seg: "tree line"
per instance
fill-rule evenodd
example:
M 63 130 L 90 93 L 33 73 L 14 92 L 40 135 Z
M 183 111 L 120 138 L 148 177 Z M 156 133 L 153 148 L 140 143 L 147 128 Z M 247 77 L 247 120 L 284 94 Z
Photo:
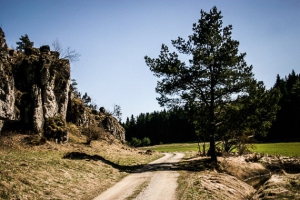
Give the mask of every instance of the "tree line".
M 282 96 L 281 97 L 278 103 L 280 109 L 276 114 L 276 120 L 274 121 L 266 139 L 268 141 L 300 141 L 300 131 L 299 133 L 300 127 L 300 74 L 296 74 L 293 69 L 289 75 L 282 78 L 277 74 L 276 81 L 273 87 L 279 89 Z
M 208 142 L 210 135 L 201 133 L 201 128 L 197 127 L 197 122 L 191 120 L 195 114 L 190 110 L 180 107 L 175 107 L 175 108 L 168 110 L 157 111 L 149 113 L 141 113 L 135 117 L 133 115 L 122 124 L 126 131 L 126 137 L 128 141 L 132 141 L 132 138 L 136 138 L 141 139 L 146 137 L 150 139 L 152 145 L 167 143 L 204 141 Z M 299 132 L 300 128 L 300 74 L 296 74 L 294 70 L 289 75 L 282 78 L 277 74 L 275 85 L 269 90 L 280 90 L 279 94 L 280 98 L 277 104 L 278 110 L 276 108 L 276 119 L 269 121 L 269 129 L 266 129 L 263 135 L 255 134 L 255 140 L 258 141 L 270 142 L 279 141 L 300 141 L 300 136 Z M 228 126 L 236 126 L 235 123 L 241 123 L 238 119 L 233 119 L 234 121 L 226 120 L 228 125 L 226 129 L 231 131 L 229 135 L 224 134 L 222 138 L 217 136 L 218 140 L 223 140 L 226 144 L 226 138 L 232 139 L 232 129 Z M 262 117 L 257 112 L 253 117 L 260 121 Z M 251 111 L 251 106 L 248 106 L 249 110 L 244 112 L 248 115 Z M 197 117 L 204 119 L 206 117 L 200 116 Z M 266 108 L 265 112 L 269 112 L 270 110 Z M 266 115 L 266 113 L 261 113 L 261 115 Z M 226 148 L 230 148 L 229 143 Z M 222 132 L 226 130 L 218 130 Z M 267 104 L 269 102 L 263 102 Z
M 127 117 L 126 121 L 122 124 L 126 131 L 126 141 L 132 141 L 133 138 L 141 139 L 145 138 L 149 138 L 151 142 L 151 145 L 166 143 L 185 142 L 196 141 L 197 139 L 193 123 L 189 120 L 188 116 L 183 108 L 178 107 L 168 110 L 156 111 L 149 113 L 142 113 L 135 117 L 133 115 L 129 118 Z

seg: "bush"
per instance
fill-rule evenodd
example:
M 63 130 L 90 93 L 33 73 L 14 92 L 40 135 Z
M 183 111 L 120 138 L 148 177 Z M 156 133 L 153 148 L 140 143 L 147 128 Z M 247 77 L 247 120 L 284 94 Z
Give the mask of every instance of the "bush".
M 56 117 L 49 118 L 46 120 L 45 131 L 45 137 L 48 139 L 57 139 L 59 143 L 60 142 L 66 142 L 68 139 L 67 123 L 66 122 L 61 116 L 54 116 Z
M 147 137 L 146 137 L 142 139 L 142 146 L 150 146 L 151 142 L 149 138 Z
M 149 138 L 147 137 L 146 137 L 141 140 L 137 138 L 133 137 L 131 143 L 130 141 L 130 145 L 136 147 L 149 146 L 151 142 Z
M 86 144 L 90 144 L 92 140 L 97 140 L 103 137 L 104 137 L 104 131 L 102 127 L 98 127 L 96 124 L 92 124 L 94 125 L 91 125 L 82 129 L 82 134 L 86 136 L 87 138 Z
M 137 147 L 141 146 L 142 142 L 140 139 L 133 137 L 131 142 L 131 146 Z

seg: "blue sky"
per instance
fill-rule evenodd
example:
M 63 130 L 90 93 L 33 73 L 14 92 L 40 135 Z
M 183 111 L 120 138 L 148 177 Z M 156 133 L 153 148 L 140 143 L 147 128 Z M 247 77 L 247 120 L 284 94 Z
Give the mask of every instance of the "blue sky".
M 144 62 L 144 56 L 158 57 L 162 42 L 172 50 L 171 40 L 180 37 L 187 38 L 192 32 L 192 26 L 199 18 L 201 9 L 208 12 L 214 5 L 223 12 L 223 25 L 233 24 L 233 38 L 240 42 L 240 52 L 247 52 L 246 60 L 249 65 L 253 65 L 253 71 L 257 80 L 264 81 L 267 88 L 273 87 L 277 73 L 282 77 L 286 76 L 294 69 L 296 73 L 300 73 L 300 0 L 214 0 L 210 1 L 204 0 L 78 0 L 0 0 L 0 25 L 5 33 L 8 46 L 15 46 L 21 35 L 28 34 L 35 47 L 47 44 L 51 45 L 57 37 L 64 48 L 69 46 L 81 54 L 80 60 L 71 66 L 71 77 L 77 80 L 79 89 L 82 93 L 87 92 L 98 106 L 102 106 L 111 111 L 114 104 L 120 105 L 123 113 L 123 122 L 128 116 L 162 109 L 155 100 L 159 95 L 155 93 L 155 89 L 157 80 L 153 75 Z

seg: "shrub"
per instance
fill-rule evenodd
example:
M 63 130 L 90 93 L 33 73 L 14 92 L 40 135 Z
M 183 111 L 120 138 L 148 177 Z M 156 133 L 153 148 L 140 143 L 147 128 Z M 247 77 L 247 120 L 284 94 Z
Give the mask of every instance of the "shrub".
M 140 139 L 133 137 L 131 142 L 131 146 L 137 147 L 141 146 L 142 142 Z
M 105 132 L 102 127 L 100 127 L 95 124 L 91 125 L 89 125 L 89 126 L 82 129 L 82 134 L 86 136 L 87 138 L 86 144 L 90 145 L 91 141 L 93 140 L 97 140 L 103 137 L 104 137 Z
M 133 137 L 131 142 L 130 143 L 131 146 L 136 147 L 149 146 L 151 143 L 150 139 L 147 137 L 146 137 L 141 140 L 137 138 Z
M 147 137 L 146 137 L 142 139 L 142 146 L 150 146 L 151 142 L 149 138 Z
M 46 120 L 45 131 L 45 137 L 48 139 L 57 139 L 59 143 L 60 141 L 65 142 L 68 140 L 68 136 L 67 125 L 66 121 L 60 116 L 54 116 L 56 117 L 49 118 Z

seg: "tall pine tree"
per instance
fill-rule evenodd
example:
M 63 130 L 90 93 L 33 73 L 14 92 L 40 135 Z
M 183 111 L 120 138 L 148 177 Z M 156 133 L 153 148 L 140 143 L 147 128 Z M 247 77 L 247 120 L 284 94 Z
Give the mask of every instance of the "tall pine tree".
M 237 99 L 245 90 L 253 79 L 252 66 L 248 66 L 244 60 L 246 53 L 238 53 L 239 42 L 231 38 L 232 32 L 232 26 L 230 25 L 223 27 L 222 16 L 220 11 L 214 6 L 209 12 L 201 11 L 201 16 L 197 23 L 193 24 L 193 33 L 186 42 L 181 36 L 176 40 L 172 40 L 173 46 L 181 53 L 193 56 L 188 65 L 178 59 L 178 54 L 174 52 L 170 53 L 167 46 L 163 44 L 161 50 L 159 57 L 155 59 L 145 56 L 145 60 L 150 69 L 159 79 L 156 90 L 161 96 L 157 99 L 162 106 L 184 105 L 189 104 L 199 109 L 205 107 L 208 114 L 208 127 L 205 127 L 210 135 L 211 160 L 216 162 L 215 141 L 216 127 L 218 123 L 222 121 L 220 113 L 224 112 L 226 105 L 231 103 Z

